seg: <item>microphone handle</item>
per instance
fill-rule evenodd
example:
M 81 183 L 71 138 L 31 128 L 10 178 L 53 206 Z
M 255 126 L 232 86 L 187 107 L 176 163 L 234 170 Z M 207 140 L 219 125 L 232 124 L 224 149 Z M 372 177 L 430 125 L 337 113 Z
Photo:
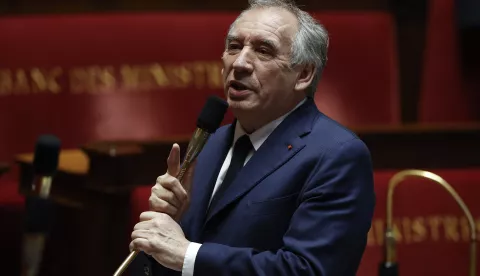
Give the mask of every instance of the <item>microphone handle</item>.
M 45 199 L 49 198 L 50 193 L 53 180 L 53 178 L 50 174 L 45 176 L 35 176 L 32 185 L 31 190 L 32 188 L 32 192 L 40 198 L 44 198 Z
M 35 176 L 31 186 L 32 195 L 27 196 L 25 202 L 26 215 L 25 220 L 25 226 L 22 243 L 21 276 L 35 276 L 39 274 L 39 270 L 42 262 L 45 245 L 51 226 L 53 218 L 52 212 L 54 207 L 49 198 L 53 177 L 50 175 L 39 175 Z
M 211 134 L 201 128 L 197 128 L 194 132 L 192 138 L 189 143 L 186 154 L 185 158 L 181 166 L 179 174 L 177 178 L 181 184 L 186 172 L 190 166 L 192 162 L 196 159 L 198 155 L 203 148 Z M 134 259 L 138 255 L 139 251 L 133 250 L 115 272 L 113 276 L 120 276 L 127 268 Z M 185 206 L 183 206 L 179 211 L 180 214 L 183 213 Z M 176 218 L 177 222 L 180 218 Z
M 125 271 L 128 266 L 135 258 L 138 255 L 139 251 L 133 250 L 124 261 L 115 272 L 113 275 L 116 276 L 120 276 Z

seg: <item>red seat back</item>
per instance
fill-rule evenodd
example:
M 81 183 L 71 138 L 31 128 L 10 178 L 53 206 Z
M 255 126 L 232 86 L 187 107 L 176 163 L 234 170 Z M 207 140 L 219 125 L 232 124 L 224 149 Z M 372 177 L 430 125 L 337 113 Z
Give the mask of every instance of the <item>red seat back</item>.
M 315 98 L 318 105 L 323 111 L 340 122 L 349 126 L 380 125 L 400 124 L 400 107 L 396 38 L 393 18 L 389 14 L 380 12 L 366 12 L 364 13 L 329 13 L 316 15 L 326 27 L 330 35 L 330 47 L 326 69 Z
M 426 41 L 422 86 L 421 89 L 419 109 L 419 121 L 423 123 L 440 123 L 463 122 L 475 121 L 479 106 L 475 93 L 464 86 L 462 78 L 460 65 L 459 40 L 455 15 L 455 1 L 451 0 L 436 0 L 434 1 L 429 1 L 429 6 Z

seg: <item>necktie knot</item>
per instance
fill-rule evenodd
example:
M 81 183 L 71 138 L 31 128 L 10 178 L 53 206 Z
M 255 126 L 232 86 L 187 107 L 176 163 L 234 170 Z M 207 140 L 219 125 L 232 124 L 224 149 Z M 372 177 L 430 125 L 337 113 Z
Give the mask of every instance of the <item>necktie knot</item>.
M 242 156 L 244 160 L 242 161 L 245 161 L 246 155 L 247 157 L 249 151 L 253 148 L 253 146 L 250 139 L 248 135 L 247 136 L 246 134 L 242 136 L 236 141 L 233 152 L 233 156 L 238 155 Z

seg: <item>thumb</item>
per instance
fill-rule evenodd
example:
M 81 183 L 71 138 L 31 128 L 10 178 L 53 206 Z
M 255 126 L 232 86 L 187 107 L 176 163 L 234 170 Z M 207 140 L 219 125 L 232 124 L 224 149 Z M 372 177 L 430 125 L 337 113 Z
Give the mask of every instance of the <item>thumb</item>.
M 167 160 L 167 167 L 168 165 L 167 172 L 168 174 L 176 178 L 180 171 L 180 148 L 178 144 L 174 143 L 171 150 Z

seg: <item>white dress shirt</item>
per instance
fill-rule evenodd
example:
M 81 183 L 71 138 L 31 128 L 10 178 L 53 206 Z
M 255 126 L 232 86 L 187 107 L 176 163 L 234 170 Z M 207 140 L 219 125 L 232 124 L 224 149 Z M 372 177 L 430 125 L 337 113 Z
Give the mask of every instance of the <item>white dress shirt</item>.
M 254 148 L 247 156 L 244 165 L 246 164 L 253 155 L 260 147 L 279 124 L 292 112 L 304 103 L 307 100 L 305 99 L 289 112 L 264 126 L 251 134 L 248 135 Z M 210 202 L 223 181 L 230 164 L 233 153 L 233 146 L 237 140 L 246 133 L 238 121 L 235 129 L 233 142 L 225 159 L 218 176 L 210 200 Z M 191 242 L 188 247 L 186 253 L 182 270 L 182 276 L 194 276 L 194 267 L 196 256 L 201 246 L 199 243 Z

